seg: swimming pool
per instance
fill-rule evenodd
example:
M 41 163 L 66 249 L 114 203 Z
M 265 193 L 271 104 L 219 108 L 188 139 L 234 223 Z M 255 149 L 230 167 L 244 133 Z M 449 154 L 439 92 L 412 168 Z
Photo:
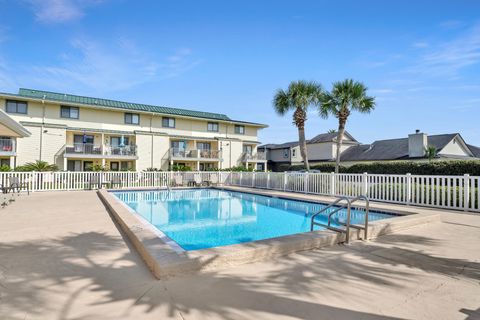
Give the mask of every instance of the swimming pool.
M 311 214 L 315 213 L 324 208 L 324 204 L 270 197 L 248 193 L 211 189 L 180 189 L 168 191 L 117 191 L 112 193 L 129 207 L 137 214 L 178 244 L 182 249 L 189 251 L 229 245 L 279 237 L 310 231 L 310 224 Z M 351 210 L 351 224 L 362 224 L 364 220 L 364 211 Z M 394 217 L 389 214 L 370 210 L 369 221 L 374 221 Z M 347 210 L 343 210 L 334 216 L 333 226 L 338 226 L 339 222 L 345 221 Z M 321 222 L 327 222 L 327 215 L 320 215 L 317 220 Z M 322 227 L 315 227 L 316 231 Z

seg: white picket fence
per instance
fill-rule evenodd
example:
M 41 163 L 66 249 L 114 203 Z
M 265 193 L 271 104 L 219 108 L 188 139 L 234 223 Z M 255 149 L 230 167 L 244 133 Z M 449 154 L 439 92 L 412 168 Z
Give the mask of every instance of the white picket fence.
M 365 195 L 375 201 L 444 208 L 455 209 L 480 212 L 480 177 L 467 175 L 461 176 L 447 176 L 403 175 L 357 174 L 311 173 L 295 173 L 233 172 L 227 181 L 230 185 L 314 194 L 336 196 L 351 196 Z
M 216 179 L 220 184 L 227 185 L 277 190 L 312 194 L 336 196 L 351 196 L 366 195 L 372 200 L 385 202 L 454 209 L 469 211 L 480 212 L 480 177 L 467 175 L 461 176 L 388 175 L 372 174 L 297 173 L 251 172 L 1 172 L 0 177 L 0 183 L 4 186 L 9 186 L 12 177 L 17 177 L 19 181 L 24 187 L 28 187 L 32 192 L 39 191 L 82 190 L 100 187 L 108 187 L 112 181 L 120 181 L 114 188 L 154 188 L 171 186 L 175 180 L 174 175 L 182 175 L 185 183 L 193 180 L 196 175 L 203 181 L 212 181 L 212 176 L 216 174 Z

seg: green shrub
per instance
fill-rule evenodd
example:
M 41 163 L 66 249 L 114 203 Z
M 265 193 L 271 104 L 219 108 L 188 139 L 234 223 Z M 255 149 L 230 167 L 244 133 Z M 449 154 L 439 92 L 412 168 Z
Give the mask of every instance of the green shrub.
M 7 172 L 11 171 L 11 170 L 10 166 L 6 165 L 2 165 L 1 167 L 0 165 L 0 172 Z
M 174 171 L 192 171 L 192 169 L 190 167 L 182 165 L 175 164 L 171 166 L 171 170 Z
M 377 162 L 370 162 L 360 163 L 350 166 L 351 167 L 340 166 L 340 173 L 362 173 L 366 172 L 372 174 L 405 174 L 410 173 L 413 175 L 460 175 L 469 174 L 473 176 L 480 176 L 480 161 L 476 160 L 470 160 L 468 161 L 437 161 L 425 162 L 403 161 Z M 323 163 L 311 166 L 311 169 L 319 170 L 322 172 L 334 172 L 334 163 Z M 290 166 L 287 171 L 295 171 L 303 169 L 305 168 L 302 166 Z
M 57 171 L 58 169 L 57 165 L 51 164 L 46 163 L 48 162 L 38 160 L 37 161 L 28 163 L 22 166 L 16 166 L 15 171 L 23 172 L 30 171 L 44 172 L 49 171 Z
M 94 165 L 87 171 L 101 172 L 106 171 L 110 171 L 107 168 L 101 165 Z
M 335 170 L 335 164 L 331 163 L 321 163 L 323 164 L 312 165 L 310 169 L 315 170 L 319 170 L 322 172 L 329 172 L 327 173 L 334 172 Z M 290 166 L 288 169 L 288 171 L 296 171 L 303 170 L 306 168 L 302 165 L 293 165 L 295 166 Z M 341 169 L 346 169 L 343 167 L 341 167 Z
M 414 175 L 460 175 L 469 174 L 473 176 L 476 176 L 480 175 L 480 161 L 441 161 L 423 162 L 401 161 L 396 161 L 392 162 L 360 163 L 344 169 L 346 173 L 358 173 L 367 172 L 373 174 L 403 174 L 410 173 Z

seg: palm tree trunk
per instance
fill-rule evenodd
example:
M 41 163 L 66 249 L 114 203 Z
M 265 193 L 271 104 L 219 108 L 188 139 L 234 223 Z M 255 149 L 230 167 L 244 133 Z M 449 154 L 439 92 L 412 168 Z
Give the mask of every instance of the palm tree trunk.
M 339 173 L 340 162 L 341 160 L 341 149 L 343 141 L 345 129 L 346 119 L 343 119 L 343 117 L 339 117 L 339 125 L 337 137 L 336 146 L 336 158 L 335 173 Z
M 307 151 L 305 135 L 305 131 L 303 126 L 299 127 L 299 129 L 298 127 L 300 152 L 305 165 L 306 170 L 309 171 L 310 169 L 309 163 L 308 160 L 308 155 Z

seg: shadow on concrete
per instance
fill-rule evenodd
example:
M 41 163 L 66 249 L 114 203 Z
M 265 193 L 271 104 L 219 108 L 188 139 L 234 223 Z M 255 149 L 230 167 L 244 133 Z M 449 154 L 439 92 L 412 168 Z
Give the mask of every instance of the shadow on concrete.
M 432 273 L 478 280 L 480 276 L 480 264 L 466 260 L 436 257 L 423 252 L 399 247 L 409 243 L 421 243 L 426 246 L 436 246 L 436 241 L 425 237 L 406 235 L 383 236 L 379 242 L 358 243 L 350 246 L 335 246 L 327 250 L 316 250 L 296 254 L 295 258 L 287 257 L 276 259 L 273 267 L 265 268 L 258 264 L 248 266 L 250 272 L 236 271 L 207 272 L 200 274 L 157 281 L 149 272 L 127 239 L 98 232 L 87 232 L 44 241 L 0 243 L 0 284 L 2 309 L 17 310 L 40 317 L 46 312 L 57 313 L 56 319 L 71 319 L 72 310 L 82 307 L 88 315 L 91 308 L 124 302 L 121 317 L 138 316 L 139 311 L 146 315 L 164 306 L 168 315 L 186 317 L 194 313 L 204 317 L 215 316 L 227 319 L 243 318 L 256 312 L 276 317 L 285 316 L 302 319 L 396 319 L 391 317 L 330 306 L 322 303 L 322 297 L 332 296 L 342 300 L 348 289 L 341 284 L 348 282 L 360 285 L 366 294 L 382 295 L 381 287 L 400 288 L 408 281 L 416 282 L 414 271 L 400 271 L 395 266 L 402 265 Z M 59 306 L 50 300 L 49 293 L 58 294 L 58 289 L 68 298 Z M 362 296 L 349 295 L 352 302 L 365 303 Z M 479 311 L 461 309 L 473 319 Z M 90 295 L 97 297 L 86 302 L 84 297 Z M 124 252 L 115 256 L 110 255 L 115 251 Z M 130 250 L 124 251 L 126 242 Z M 91 314 L 91 318 L 102 316 Z M 370 301 L 373 307 L 377 301 Z
M 253 311 L 266 313 L 275 316 L 287 316 L 305 319 L 333 318 L 346 319 L 387 319 L 382 316 L 324 305 L 320 302 L 310 302 L 297 296 L 311 293 L 308 284 L 316 280 L 306 274 L 318 272 L 322 265 L 300 265 L 284 260 L 278 272 L 269 275 L 261 281 L 257 275 L 241 277 L 210 272 L 199 275 L 175 278 L 157 281 L 147 271 L 139 257 L 135 253 L 129 252 L 114 259 L 108 258 L 108 252 L 124 246 L 123 239 L 96 232 L 89 232 L 47 241 L 4 243 L 0 244 L 1 278 L 1 304 L 9 310 L 20 310 L 34 316 L 41 316 L 45 312 L 52 312 L 58 314 L 57 319 L 69 319 L 71 310 L 76 304 L 80 296 L 93 295 L 101 297 L 83 306 L 88 315 L 88 308 L 127 300 L 130 306 L 123 311 L 122 317 L 128 317 L 135 306 L 143 306 L 146 314 L 161 306 L 166 306 L 170 316 L 190 314 L 193 309 L 205 316 L 214 315 L 227 319 L 238 318 L 238 311 L 247 314 Z M 346 269 L 352 273 L 348 277 L 357 277 L 369 281 L 382 281 L 388 284 L 381 276 L 381 270 L 373 269 L 363 271 L 359 270 Z M 68 297 L 61 307 L 49 298 L 49 293 L 58 293 L 59 288 L 72 286 L 78 282 L 74 290 L 65 289 L 64 294 Z M 333 278 L 342 278 L 332 268 L 328 268 L 331 272 L 325 275 Z M 296 281 L 291 280 L 292 272 L 303 276 L 295 277 Z M 328 264 L 340 262 L 332 256 Z
M 460 309 L 460 312 L 466 315 L 467 315 L 467 319 L 466 317 L 465 320 L 475 320 L 480 319 L 480 308 L 479 308 L 476 310 L 471 310 L 467 309 L 463 308 L 465 309 Z

